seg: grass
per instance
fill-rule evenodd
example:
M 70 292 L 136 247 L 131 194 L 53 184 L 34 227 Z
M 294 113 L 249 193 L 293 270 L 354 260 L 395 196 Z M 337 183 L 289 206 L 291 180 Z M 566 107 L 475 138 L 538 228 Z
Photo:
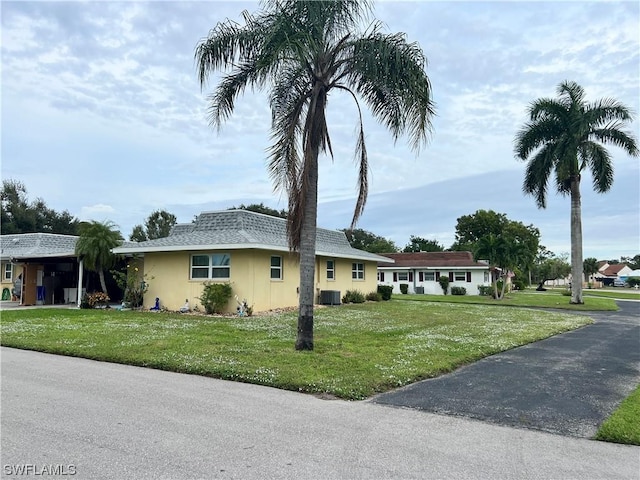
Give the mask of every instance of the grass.
M 584 304 L 578 305 L 570 305 L 570 297 L 562 295 L 560 291 L 537 292 L 533 290 L 527 290 L 522 292 L 511 292 L 503 300 L 495 300 L 490 296 L 467 295 L 462 296 L 452 295 L 411 295 L 393 294 L 392 299 L 403 300 L 452 303 L 459 304 L 474 304 L 487 306 L 506 307 L 550 308 L 577 311 L 616 311 L 618 308 L 613 298 L 598 298 L 590 297 L 584 298 Z
M 297 312 L 251 317 L 220 317 L 109 310 L 44 309 L 3 311 L 0 323 L 1 343 L 6 346 L 208 376 L 310 393 L 325 393 L 346 399 L 360 399 L 426 378 L 433 377 L 489 355 L 592 323 L 590 317 L 528 309 L 413 301 L 391 301 L 315 309 L 315 335 L 316 347 L 315 352 L 298 352 L 294 350 Z
M 584 296 L 595 297 L 602 297 L 619 299 L 624 300 L 640 300 L 640 292 L 635 290 L 622 290 L 618 291 L 602 290 L 592 290 L 583 290 Z
M 635 445 L 640 445 L 640 386 L 638 386 L 621 404 L 614 412 L 601 426 L 596 435 L 595 439 L 611 442 Z

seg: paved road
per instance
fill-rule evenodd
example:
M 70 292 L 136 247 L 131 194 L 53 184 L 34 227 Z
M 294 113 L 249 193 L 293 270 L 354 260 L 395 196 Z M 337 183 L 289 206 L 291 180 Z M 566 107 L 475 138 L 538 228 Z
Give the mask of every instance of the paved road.
M 620 310 L 616 312 L 589 313 L 595 320 L 594 324 L 560 335 L 486 358 L 447 375 L 417 383 L 392 392 L 379 395 L 372 400 L 377 403 L 412 408 L 430 412 L 467 417 L 504 425 L 536 429 L 565 435 L 592 438 L 599 426 L 628 394 L 640 383 L 640 303 L 619 301 Z
M 467 419 L 436 415 L 408 409 L 391 408 L 369 402 L 326 401 L 307 395 L 257 386 L 115 364 L 2 348 L 0 354 L 2 378 L 1 405 L 2 478 L 45 478 L 41 476 L 16 476 L 15 469 L 29 467 L 41 471 L 48 466 L 72 466 L 76 479 L 208 479 L 215 478 L 258 479 L 292 478 L 353 479 L 417 478 L 494 479 L 637 479 L 640 468 L 640 448 L 497 426 Z

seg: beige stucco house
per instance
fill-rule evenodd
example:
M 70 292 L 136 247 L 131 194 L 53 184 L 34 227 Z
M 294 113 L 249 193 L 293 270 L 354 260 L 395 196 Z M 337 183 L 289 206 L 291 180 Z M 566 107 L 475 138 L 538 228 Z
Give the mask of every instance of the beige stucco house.
M 245 210 L 202 212 L 193 223 L 176 225 L 168 237 L 118 247 L 112 251 L 119 255 L 143 257 L 143 269 L 149 288 L 143 304 L 150 308 L 158 297 L 161 305 L 175 311 L 187 301 L 192 308 L 200 303 L 204 282 L 230 282 L 234 296 L 246 301 L 256 311 L 262 311 L 297 306 L 299 289 L 299 264 L 297 256 L 289 252 L 286 231 L 286 220 Z M 315 285 L 317 302 L 335 304 L 347 290 L 358 290 L 365 294 L 377 290 L 377 267 L 379 262 L 394 263 L 391 259 L 352 248 L 343 232 L 317 228 Z M 227 306 L 228 313 L 236 311 L 237 301 L 234 297 Z

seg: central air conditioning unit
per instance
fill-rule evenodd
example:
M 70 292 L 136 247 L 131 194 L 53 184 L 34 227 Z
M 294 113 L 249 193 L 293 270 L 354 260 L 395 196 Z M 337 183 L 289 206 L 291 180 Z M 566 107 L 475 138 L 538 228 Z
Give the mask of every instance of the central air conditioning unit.
M 330 290 L 320 290 L 320 305 L 340 305 L 341 301 L 340 291 Z

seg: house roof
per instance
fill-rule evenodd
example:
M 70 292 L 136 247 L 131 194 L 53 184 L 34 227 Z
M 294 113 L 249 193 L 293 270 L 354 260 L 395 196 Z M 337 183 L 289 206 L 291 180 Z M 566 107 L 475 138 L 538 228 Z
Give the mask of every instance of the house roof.
M 262 249 L 280 251 L 289 251 L 286 229 L 286 220 L 281 218 L 244 210 L 223 210 L 225 211 L 202 212 L 193 223 L 175 225 L 169 236 L 162 238 L 121 246 L 112 251 L 118 254 L 137 254 L 154 252 L 193 251 L 229 249 Z M 347 239 L 345 233 L 340 231 L 316 228 L 316 254 L 324 256 L 356 259 L 392 263 L 393 260 L 375 254 L 352 248 Z
M 617 276 L 621 270 L 628 266 L 627 265 L 623 263 L 619 263 L 621 264 L 616 264 L 610 265 L 605 269 L 600 271 L 600 273 L 605 275 L 608 276 Z
M 27 233 L 21 234 L 4 235 L 0 236 L 0 258 L 5 261 L 14 259 L 21 260 L 30 258 L 65 257 L 75 257 L 75 246 L 79 236 L 44 233 Z
M 394 266 L 380 265 L 378 267 L 397 268 L 440 268 L 445 267 L 462 268 L 476 268 L 489 269 L 489 262 L 479 261 L 474 261 L 473 256 L 471 252 L 461 251 L 454 251 L 452 252 L 427 252 L 405 253 L 388 253 L 383 255 L 395 261 Z

